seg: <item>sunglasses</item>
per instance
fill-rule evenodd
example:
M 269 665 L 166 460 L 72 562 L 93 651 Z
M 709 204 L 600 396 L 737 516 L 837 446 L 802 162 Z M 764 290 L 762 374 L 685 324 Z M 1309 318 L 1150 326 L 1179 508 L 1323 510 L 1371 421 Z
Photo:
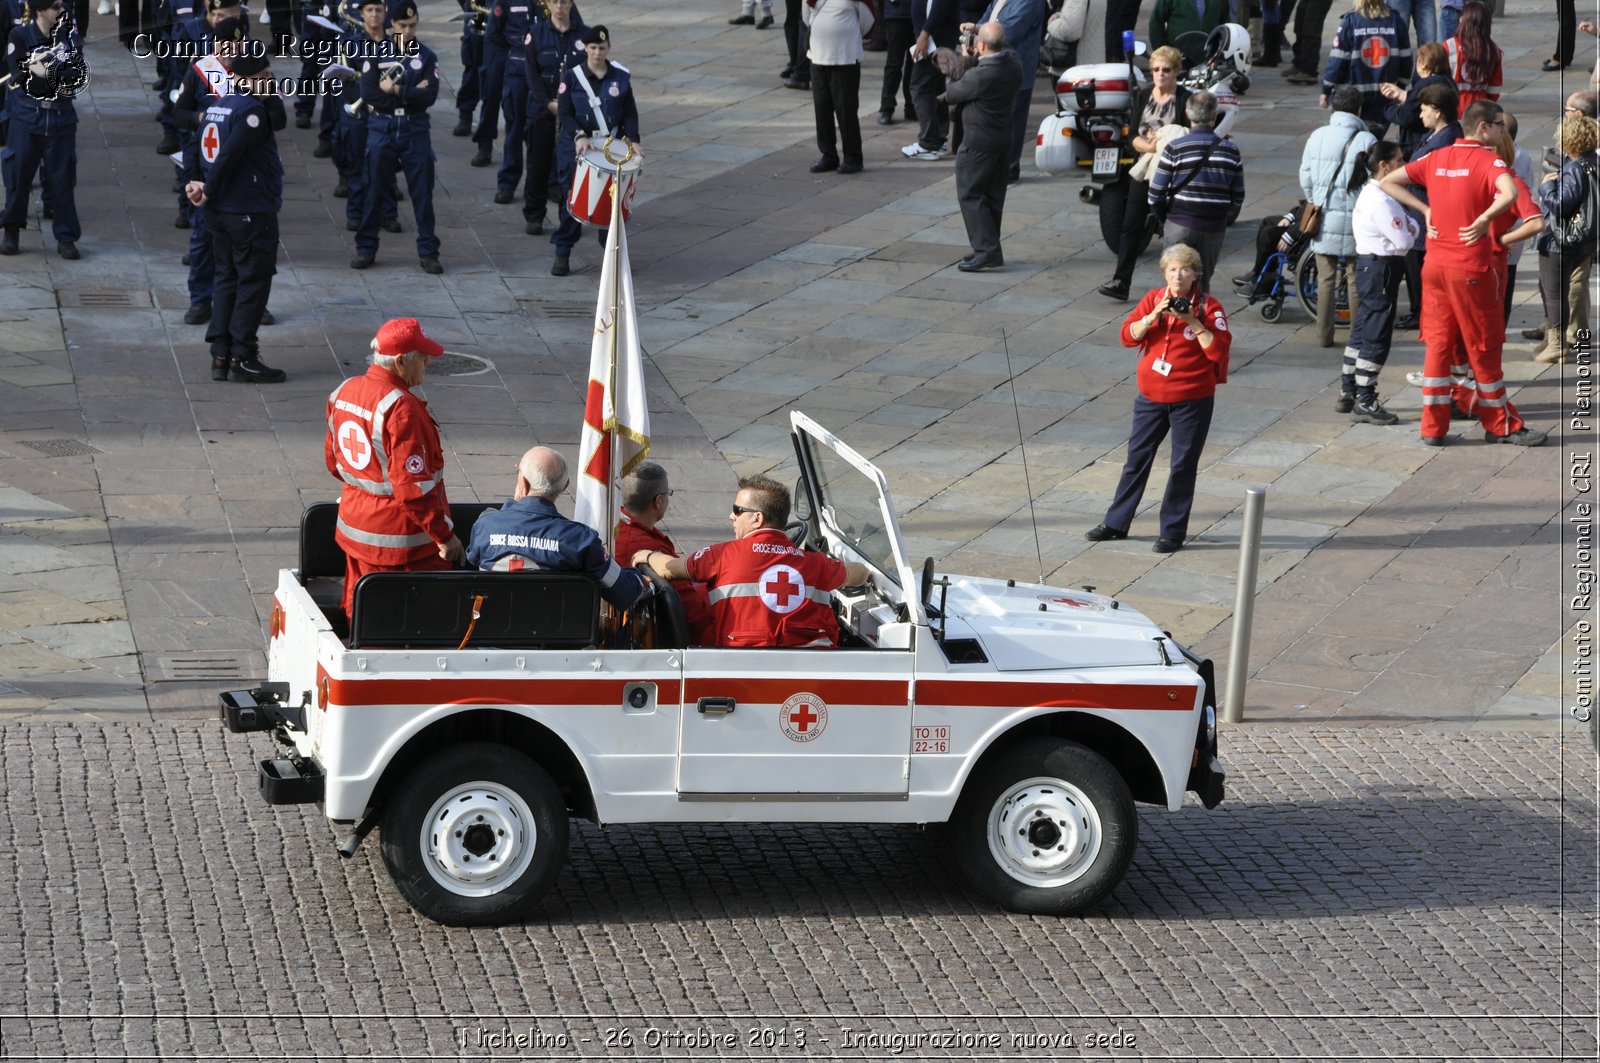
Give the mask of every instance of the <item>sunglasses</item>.
M 753 508 L 743 507 L 736 504 L 732 506 L 731 517 L 736 517 L 740 515 L 759 512 L 759 510 Z
M 1150 68 L 1152 72 L 1175 72 L 1175 68 L 1168 66 L 1153 66 Z

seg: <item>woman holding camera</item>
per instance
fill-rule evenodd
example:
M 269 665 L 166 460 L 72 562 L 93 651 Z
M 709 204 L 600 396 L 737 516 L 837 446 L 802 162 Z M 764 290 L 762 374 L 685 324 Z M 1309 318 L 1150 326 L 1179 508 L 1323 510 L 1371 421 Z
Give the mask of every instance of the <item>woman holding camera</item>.
M 1152 551 L 1165 554 L 1181 549 L 1186 539 L 1198 467 L 1211 422 L 1216 385 L 1227 381 L 1231 337 L 1221 303 L 1200 291 L 1201 259 L 1197 250 L 1183 243 L 1167 247 L 1159 261 L 1166 284 L 1145 294 L 1120 329 L 1123 346 L 1140 348 L 1136 395 L 1127 456 L 1113 500 L 1102 523 L 1085 533 L 1089 541 L 1124 540 L 1140 502 L 1160 443 L 1171 433 L 1171 468 L 1160 512 L 1160 530 Z

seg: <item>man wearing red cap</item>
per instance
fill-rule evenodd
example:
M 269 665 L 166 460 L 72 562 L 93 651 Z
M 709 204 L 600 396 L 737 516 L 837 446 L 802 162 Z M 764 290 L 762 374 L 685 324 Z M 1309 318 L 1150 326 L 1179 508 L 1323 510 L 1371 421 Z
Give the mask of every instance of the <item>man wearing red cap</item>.
M 328 398 L 325 461 L 330 472 L 344 483 L 334 537 L 348 557 L 342 608 L 350 617 L 355 588 L 361 576 L 368 572 L 446 569 L 461 560 L 464 548 L 455 534 L 443 482 L 444 457 L 438 431 L 425 403 L 410 392 L 424 381 L 428 360 L 443 353 L 443 348 L 425 335 L 417 319 L 405 318 L 386 321 L 372 342 L 373 363 L 363 376 L 348 379 Z

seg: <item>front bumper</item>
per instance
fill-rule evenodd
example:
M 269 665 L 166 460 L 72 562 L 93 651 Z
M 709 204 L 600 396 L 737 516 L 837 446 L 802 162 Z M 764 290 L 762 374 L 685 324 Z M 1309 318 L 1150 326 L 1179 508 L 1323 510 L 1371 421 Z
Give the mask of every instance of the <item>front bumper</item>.
M 1195 747 L 1186 789 L 1195 792 L 1206 809 L 1213 809 L 1224 800 L 1226 774 L 1218 753 L 1215 698 L 1214 667 L 1210 659 L 1198 661 L 1198 671 L 1203 681 L 1203 707 L 1196 736 Z M 1197 660 L 1185 649 L 1185 656 Z

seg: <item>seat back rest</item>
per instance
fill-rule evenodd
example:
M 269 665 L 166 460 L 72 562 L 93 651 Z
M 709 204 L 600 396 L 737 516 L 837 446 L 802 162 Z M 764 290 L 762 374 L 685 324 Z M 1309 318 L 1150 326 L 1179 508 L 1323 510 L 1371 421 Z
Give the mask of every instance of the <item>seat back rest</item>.
M 301 519 L 299 550 L 299 569 L 303 582 L 320 577 L 342 578 L 346 570 L 346 556 L 334 537 L 338 514 L 338 502 L 316 502 L 306 508 Z M 483 512 L 498 508 L 497 503 L 453 503 L 451 507 L 454 529 L 464 546 L 469 542 L 472 528 Z
M 350 648 L 456 648 L 471 627 L 470 648 L 541 649 L 578 649 L 598 644 L 600 585 L 585 574 L 557 572 L 500 573 L 471 571 L 369 573 L 356 586 Z M 479 621 L 472 626 L 473 602 L 482 595 Z

